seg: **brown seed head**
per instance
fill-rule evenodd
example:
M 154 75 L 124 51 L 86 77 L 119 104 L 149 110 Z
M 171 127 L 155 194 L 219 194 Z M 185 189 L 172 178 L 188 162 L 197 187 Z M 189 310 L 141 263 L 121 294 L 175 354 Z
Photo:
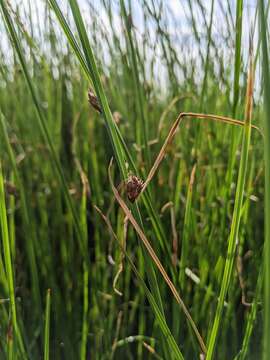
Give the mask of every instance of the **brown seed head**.
M 90 88 L 89 87 L 88 94 L 88 99 L 89 103 L 94 109 L 100 113 L 102 112 L 102 110 L 97 97 L 94 93 L 92 89 Z
M 139 195 L 141 191 L 143 186 L 143 182 L 141 179 L 134 175 L 130 175 L 127 180 L 126 185 L 126 189 L 127 195 L 129 200 L 133 203 Z

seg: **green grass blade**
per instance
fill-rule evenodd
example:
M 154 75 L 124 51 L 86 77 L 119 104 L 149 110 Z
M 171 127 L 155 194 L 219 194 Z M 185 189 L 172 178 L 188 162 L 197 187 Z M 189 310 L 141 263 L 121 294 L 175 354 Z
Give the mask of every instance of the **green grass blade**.
M 262 74 L 263 80 L 264 102 L 264 127 L 265 141 L 264 145 L 265 175 L 265 232 L 264 259 L 264 328 L 263 351 L 263 359 L 265 360 L 269 358 L 270 350 L 270 344 L 269 340 L 270 336 L 270 266 L 270 185 L 269 187 L 270 181 L 270 104 L 269 100 L 270 92 L 270 71 L 268 41 L 268 36 L 267 19 L 265 15 L 264 1 L 260 0 L 259 3 L 260 17 L 260 32 L 262 55 Z
M 89 74 L 87 64 L 79 46 L 64 17 L 56 1 L 51 0 L 50 3 L 58 20 L 61 25 L 61 26 L 64 31 L 69 43 L 76 54 L 79 61 L 83 69 L 85 74 L 90 82 L 91 78 Z
M 132 268 L 132 269 L 143 287 L 146 295 L 150 304 L 151 304 L 152 308 L 160 326 L 162 332 L 165 338 L 169 345 L 169 349 L 174 357 L 176 358 L 174 359 L 184 360 L 184 358 L 178 346 L 176 341 L 173 336 L 166 322 L 162 313 L 159 308 L 158 304 L 156 303 L 155 299 L 141 276 L 137 270 L 130 257 L 126 252 L 125 255 L 127 258 Z
M 192 214 L 191 213 L 193 186 L 196 168 L 196 166 L 194 166 L 192 170 L 189 183 L 187 192 L 186 203 L 184 221 L 183 229 L 182 242 L 181 254 L 180 265 L 179 280 L 181 288 L 184 289 L 185 280 L 186 276 L 185 273 L 185 269 L 188 263 L 189 245 L 189 238 L 191 231 L 191 223 L 192 219 L 191 218 Z
M 123 147 L 114 122 L 103 87 L 101 82 L 94 55 L 89 41 L 83 21 L 78 4 L 76 0 L 70 0 L 70 4 L 79 35 L 88 67 L 96 93 L 100 102 L 104 117 L 109 133 L 117 162 L 123 179 L 126 180 L 128 173 L 126 165 L 125 148 Z M 143 254 L 146 265 L 147 273 L 152 293 L 154 294 L 155 299 L 159 306 L 162 314 L 164 315 L 163 305 L 157 280 L 154 268 L 150 258 L 148 256 L 145 249 L 143 247 Z M 142 222 L 140 212 L 136 205 L 131 208 L 136 218 L 142 227 Z M 51 1 L 51 2 L 53 6 L 53 1 Z
M 125 27 L 128 39 L 128 48 L 130 49 L 131 65 L 133 79 L 135 91 L 135 100 L 137 105 L 137 109 L 139 116 L 139 121 L 136 121 L 136 140 L 137 144 L 142 150 L 142 154 L 144 154 L 144 158 L 147 163 L 148 169 L 150 166 L 150 159 L 149 148 L 147 144 L 148 139 L 147 128 L 147 121 L 145 113 L 144 102 L 142 88 L 139 78 L 139 74 L 137 60 L 137 56 L 135 48 L 135 45 L 132 34 L 132 28 L 133 26 L 131 18 L 131 13 L 129 17 L 123 0 L 120 1 L 124 20 L 125 22 Z
M 23 219 L 25 229 L 25 233 L 27 233 L 28 238 L 26 242 L 26 249 L 28 256 L 30 265 L 32 282 L 33 292 L 35 297 L 36 305 L 41 311 L 41 304 L 39 288 L 39 282 L 37 266 L 34 248 L 33 243 L 35 240 L 33 231 L 31 225 L 24 188 L 18 169 L 16 161 L 15 155 L 11 146 L 8 135 L 6 127 L 6 122 L 4 116 L 0 109 L 0 129 L 3 136 L 4 144 L 7 151 L 9 160 L 13 170 L 16 186 L 18 186 L 21 202 L 22 217 Z
M 73 0 L 70 0 L 70 4 L 78 31 L 82 45 L 86 60 L 93 84 L 95 90 L 102 107 L 104 113 L 104 117 L 106 120 L 106 124 L 109 128 L 109 132 L 116 156 L 117 161 L 122 174 L 126 179 L 127 175 L 127 170 L 125 166 L 125 160 L 122 147 L 119 141 L 116 130 L 114 122 L 103 87 L 101 82 L 96 63 L 87 35 L 86 30 L 84 26 L 82 18 L 77 2 Z M 51 0 L 51 3 L 54 9 L 55 0 Z M 76 52 L 77 57 L 79 52 Z
M 254 326 L 256 318 L 258 306 L 258 304 L 260 297 L 261 293 L 263 276 L 262 277 L 262 272 L 260 272 L 257 283 L 255 295 L 254 300 L 253 300 L 251 309 L 248 315 L 245 332 L 241 352 L 236 356 L 235 360 L 243 360 L 247 357 L 248 349 L 250 342 L 250 340 Z
M 236 117 L 236 113 L 237 105 L 239 100 L 239 96 L 240 88 L 239 83 L 241 67 L 241 48 L 242 30 L 242 26 L 243 4 L 243 0 L 237 0 L 236 13 L 236 21 L 235 42 L 235 48 L 234 69 L 234 74 L 233 95 L 233 102 L 232 117 Z
M 74 222 L 74 224 L 78 238 L 79 244 L 83 254 L 83 238 L 80 227 L 79 222 L 76 211 L 69 192 L 66 180 L 57 156 L 47 125 L 46 120 L 43 113 L 33 84 L 30 76 L 20 43 L 13 24 L 6 7 L 5 2 L 2 0 L 0 2 L 5 21 L 11 38 L 17 54 L 19 58 L 22 69 L 37 113 L 41 132 L 48 146 L 52 163 L 54 164 L 58 179 L 65 196 L 66 200 L 71 212 Z
M 201 110 L 204 106 L 204 101 L 207 91 L 207 83 L 209 66 L 210 56 L 210 47 L 211 43 L 212 31 L 213 17 L 215 0 L 211 0 L 211 1 L 210 22 L 207 31 L 207 44 L 206 57 L 204 67 L 204 76 L 202 88 L 201 93 L 200 108 Z
M 96 81 L 93 81 L 94 88 L 99 98 L 103 111 L 105 121 L 114 151 L 117 163 L 120 164 L 119 166 L 123 180 L 127 178 L 128 173 L 125 164 L 126 160 L 129 165 L 129 169 L 136 174 L 138 174 L 138 172 L 128 148 L 119 130 L 114 121 L 106 99 L 106 96 L 99 76 L 97 76 L 98 72 L 95 59 L 85 32 L 83 28 L 82 19 L 80 18 L 78 22 L 82 32 L 81 37 L 85 39 L 84 42 L 86 44 L 88 51 L 90 58 L 87 55 L 87 77 L 93 80 L 93 72 L 96 76 Z M 152 204 L 147 190 L 142 196 L 143 201 L 148 213 L 157 238 L 162 249 L 165 248 L 168 253 L 168 245 L 165 234 L 157 213 Z M 63 29 L 64 33 L 72 33 L 66 21 L 63 21 L 63 15 L 55 0 L 50 0 L 50 3 Z M 84 56 L 78 54 L 78 47 L 74 45 L 74 41 L 71 41 L 70 44 L 83 67 L 85 68 L 81 60 Z M 79 9 L 75 9 L 77 14 Z
M 233 94 L 232 117 L 236 117 L 237 106 L 239 101 L 240 88 L 240 84 L 239 79 L 240 81 L 241 65 L 241 51 L 242 29 L 243 3 L 243 0 L 237 0 L 236 9 L 236 14 L 235 37 L 235 43 L 234 66 L 234 71 Z M 225 188 L 226 200 L 224 201 L 228 201 L 230 190 L 229 191 L 233 178 L 233 172 L 235 164 L 235 155 L 239 141 L 238 131 L 234 128 L 232 128 L 231 131 L 232 142 L 230 148 L 230 155 L 228 168 L 226 176 Z
M 83 308 L 82 331 L 82 335 L 80 352 L 80 356 L 81 360 L 87 359 L 87 344 L 89 325 L 89 309 L 88 311 L 89 305 L 89 271 L 86 261 L 83 264 Z M 87 195 L 85 187 L 84 188 L 81 204 L 80 214 L 82 231 L 83 231 L 85 244 L 87 245 L 87 238 L 88 234 L 87 223 Z
M 114 238 L 125 255 L 132 269 L 139 281 L 141 286 L 142 286 L 149 302 L 150 303 L 156 318 L 160 326 L 162 332 L 166 341 L 168 342 L 169 346 L 169 350 L 175 358 L 175 359 L 184 360 L 184 358 L 178 346 L 176 341 L 173 336 L 156 301 L 150 290 L 148 288 L 146 284 L 130 256 L 126 251 L 123 245 L 114 232 L 109 221 L 96 206 L 96 209 L 103 219 L 108 227 Z
M 237 240 L 241 217 L 241 211 L 245 186 L 246 176 L 248 164 L 248 156 L 250 140 L 251 130 L 252 101 L 253 87 L 253 72 L 252 59 L 250 59 L 250 64 L 246 98 L 245 121 L 243 132 L 242 142 L 241 157 L 236 190 L 234 210 L 228 243 L 228 248 L 221 286 L 219 301 L 217 307 L 213 326 L 211 331 L 206 359 L 209 360 L 213 359 L 215 347 L 218 336 L 224 308 L 223 304 L 231 281 L 235 256 L 236 252 Z
M 8 227 L 7 216 L 5 197 L 4 187 L 4 183 L 2 171 L 2 166 L 0 162 L 0 220 L 1 228 L 2 240 L 4 255 L 4 259 L 7 277 L 9 293 L 10 303 L 11 316 L 12 320 L 12 326 L 18 343 L 22 358 L 26 360 L 26 354 L 21 334 L 18 324 L 17 319 L 17 314 L 15 297 L 14 278 L 14 272 L 12 264 L 11 254 L 10 247 L 10 243 Z
M 45 332 L 44 351 L 44 360 L 49 360 L 50 358 L 50 320 L 51 302 L 51 291 L 52 290 L 48 289 L 46 298 L 46 302 L 45 321 Z

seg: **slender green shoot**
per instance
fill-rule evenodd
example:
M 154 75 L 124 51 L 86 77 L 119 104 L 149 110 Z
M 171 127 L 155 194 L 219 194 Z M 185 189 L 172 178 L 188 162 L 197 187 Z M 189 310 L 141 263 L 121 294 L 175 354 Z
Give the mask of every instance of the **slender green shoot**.
M 265 140 L 264 147 L 265 169 L 265 195 L 264 199 L 265 205 L 265 211 L 264 215 L 265 219 L 265 227 L 264 264 L 265 267 L 264 272 L 264 329 L 263 352 L 263 359 L 265 360 L 269 358 L 270 350 L 270 344 L 269 340 L 270 336 L 270 266 L 270 185 L 269 187 L 270 181 L 270 105 L 269 101 L 270 89 L 270 71 L 268 42 L 267 31 L 267 19 L 265 15 L 264 0 L 259 0 L 260 18 L 260 32 L 262 55 L 262 74 L 263 80 L 264 102 L 264 128 Z
M 8 226 L 6 205 L 4 187 L 4 182 L 2 170 L 2 165 L 0 162 L 0 222 L 1 226 L 2 242 L 4 253 L 4 260 L 7 277 L 9 293 L 10 303 L 10 307 L 12 322 L 12 327 L 14 331 L 18 343 L 22 358 L 26 360 L 26 354 L 19 326 L 18 327 L 17 317 L 14 282 L 14 272 L 12 264 Z
M 223 275 L 218 305 L 217 306 L 214 322 L 210 336 L 206 359 L 211 360 L 214 356 L 215 347 L 218 337 L 224 306 L 223 306 L 231 281 L 236 250 L 239 229 L 241 217 L 241 211 L 245 186 L 246 177 L 248 165 L 248 157 L 250 140 L 251 130 L 252 103 L 253 87 L 253 74 L 252 55 L 250 55 L 250 63 L 246 97 L 245 119 L 245 123 L 243 131 L 241 157 L 236 191 L 234 208 L 231 228 L 228 243 L 227 255 Z
M 45 322 L 45 332 L 44 351 L 44 360 L 49 360 L 50 358 L 50 321 L 51 303 L 51 289 L 49 289 L 47 290 L 46 301 Z

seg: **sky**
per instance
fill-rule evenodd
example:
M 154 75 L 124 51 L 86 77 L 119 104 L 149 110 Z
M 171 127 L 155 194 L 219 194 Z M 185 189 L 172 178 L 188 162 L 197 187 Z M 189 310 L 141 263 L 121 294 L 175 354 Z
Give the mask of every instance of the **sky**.
M 194 38 L 191 28 L 189 4 L 187 0 L 163 0 L 166 9 L 164 15 L 169 19 L 168 24 L 168 30 L 173 41 L 176 51 L 179 52 L 179 56 L 184 56 L 183 51 L 183 43 L 187 54 L 192 58 L 198 57 L 198 47 L 194 46 Z M 18 7 L 23 19 L 29 17 L 29 5 L 31 8 L 32 20 L 34 24 L 34 30 L 38 38 L 38 30 L 44 26 L 44 17 L 47 0 L 8 0 L 14 10 Z M 228 31 L 228 26 L 225 21 L 224 13 L 222 13 L 222 7 L 228 16 L 227 1 L 223 0 L 215 0 L 214 5 L 214 13 L 213 20 L 212 35 L 220 46 L 220 50 L 224 46 L 224 52 L 229 58 L 231 55 L 226 49 L 223 39 Z M 100 25 L 104 30 L 109 32 L 110 26 L 108 17 L 105 10 L 101 4 L 101 0 L 78 0 L 81 11 L 86 23 L 90 23 L 93 16 L 98 16 Z M 244 61 L 247 62 L 249 32 L 254 21 L 255 17 L 256 0 L 244 0 L 243 32 L 242 47 L 242 52 L 244 56 Z M 142 0 L 131 0 L 132 8 L 132 19 L 135 26 L 136 35 L 140 41 L 143 34 L 143 21 L 141 9 Z M 194 11 L 196 18 L 196 23 L 199 36 L 203 39 L 206 34 L 206 28 L 201 14 L 194 5 Z M 116 10 L 114 14 L 114 25 L 121 35 L 121 20 L 117 10 L 120 0 L 110 0 Z M 206 18 L 209 23 L 212 0 L 201 0 L 206 12 Z M 64 13 L 70 12 L 68 0 L 57 0 Z M 2 42 L 1 48 L 6 47 L 7 55 L 10 51 L 10 46 L 4 36 L 1 36 Z M 229 0 L 232 11 L 232 16 L 234 17 L 236 5 L 236 0 Z M 155 39 L 155 24 L 150 25 L 150 32 L 153 39 Z M 94 5 L 97 14 L 93 14 L 89 6 L 89 2 Z M 201 49 L 205 51 L 207 44 L 202 41 Z M 3 25 L 0 20 L 0 31 L 3 32 Z M 147 0 L 151 6 L 152 0 Z M 59 34 L 61 37 L 61 31 L 59 27 Z M 104 59 L 110 61 L 105 55 Z M 161 0 L 155 0 L 156 3 Z M 234 23 L 231 23 L 231 29 Z M 191 4 L 195 3 L 191 0 Z M 69 13 L 71 19 L 71 14 Z
M 188 1 L 186 0 L 163 0 L 166 7 L 171 10 L 173 15 L 182 31 L 188 32 L 190 28 L 187 21 L 187 14 L 189 14 Z M 8 0 L 14 9 L 18 5 L 21 10 L 26 14 L 29 10 L 29 2 L 31 5 L 32 9 L 38 9 L 39 15 L 33 18 L 38 23 L 38 19 L 43 17 L 46 0 Z M 101 4 L 101 0 L 78 0 L 79 5 L 86 20 L 89 20 L 91 16 L 88 3 L 91 2 L 98 11 L 104 25 L 108 24 L 108 20 L 104 10 Z M 255 0 L 244 0 L 244 15 L 243 20 L 244 28 L 248 30 L 250 22 L 253 20 L 257 1 Z M 221 9 L 221 3 L 226 8 L 227 1 L 223 0 L 215 0 L 214 11 L 214 28 L 219 29 L 222 25 L 223 19 Z M 133 13 L 133 20 L 137 28 L 141 28 L 141 22 L 139 8 L 138 4 L 143 2 L 140 0 L 131 0 Z M 212 0 L 201 0 L 202 3 L 206 10 L 209 19 Z M 68 0 L 58 0 L 58 2 L 64 10 L 68 8 Z M 236 0 L 228 0 L 230 4 L 234 14 L 236 4 Z M 200 17 L 197 17 L 196 22 L 198 22 L 201 29 L 203 31 L 202 26 L 204 25 L 200 21 Z M 115 4 L 119 3 L 119 0 L 111 0 L 111 3 Z M 178 28 L 172 27 L 171 31 L 174 33 Z M 248 31 L 244 31 L 244 35 L 248 33 Z M 151 4 L 151 0 L 147 1 Z M 196 6 L 195 11 L 196 13 Z

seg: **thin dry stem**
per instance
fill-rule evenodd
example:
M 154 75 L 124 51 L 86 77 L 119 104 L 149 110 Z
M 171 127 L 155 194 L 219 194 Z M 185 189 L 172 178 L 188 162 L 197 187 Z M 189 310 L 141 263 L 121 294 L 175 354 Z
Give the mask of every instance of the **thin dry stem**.
M 158 138 L 160 137 L 161 129 L 162 131 L 164 121 L 167 115 L 172 109 L 177 102 L 184 99 L 189 98 L 193 98 L 195 97 L 191 94 L 185 94 L 187 95 L 178 96 L 174 97 L 167 107 L 166 107 L 161 116 L 160 119 L 158 127 Z
M 244 126 L 244 122 L 239 120 L 234 119 L 227 117 L 216 115 L 211 114 L 207 114 L 188 112 L 183 112 L 179 114 L 179 115 L 172 126 L 166 139 L 147 177 L 141 190 L 140 194 L 143 193 L 155 174 L 166 153 L 166 149 L 168 145 L 172 142 L 177 130 L 180 123 L 184 117 L 188 117 L 200 119 L 206 119 L 219 122 L 222 122 L 237 126 Z M 251 125 L 251 127 L 257 130 L 262 134 L 261 130 L 255 125 Z
M 179 294 L 177 290 L 167 274 L 164 268 L 151 245 L 146 237 L 144 233 L 136 221 L 131 212 L 120 195 L 113 183 L 111 175 L 112 160 L 111 160 L 108 171 L 110 183 L 115 197 L 122 209 L 139 236 L 147 250 L 150 256 L 154 262 L 161 274 L 171 291 L 175 299 L 182 309 L 192 328 L 197 338 L 200 345 L 202 351 L 206 354 L 206 347 L 202 338 L 189 312 Z

